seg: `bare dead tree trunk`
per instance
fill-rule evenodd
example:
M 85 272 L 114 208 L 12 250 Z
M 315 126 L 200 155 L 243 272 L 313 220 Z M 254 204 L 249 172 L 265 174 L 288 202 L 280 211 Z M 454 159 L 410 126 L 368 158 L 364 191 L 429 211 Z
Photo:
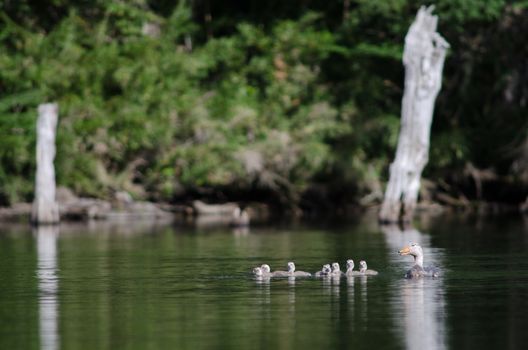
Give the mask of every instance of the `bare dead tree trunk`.
M 405 67 L 405 88 L 402 102 L 401 125 L 395 159 L 390 168 L 390 179 L 385 194 L 379 217 L 380 221 L 387 222 L 410 221 L 416 205 L 422 171 L 428 161 L 430 131 L 435 101 L 441 86 L 443 66 L 447 49 L 449 45 L 441 35 L 436 32 L 438 17 L 431 14 L 435 6 L 426 7 L 421 6 L 405 38 L 405 45 L 403 57 L 403 63 Z
M 32 210 L 32 222 L 36 224 L 51 224 L 59 222 L 59 210 L 55 195 L 56 191 L 54 160 L 56 151 L 55 146 L 55 139 L 58 116 L 58 106 L 56 103 L 40 104 L 38 110 L 39 115 L 37 123 L 37 143 L 36 152 L 37 170 L 35 184 L 35 197 Z

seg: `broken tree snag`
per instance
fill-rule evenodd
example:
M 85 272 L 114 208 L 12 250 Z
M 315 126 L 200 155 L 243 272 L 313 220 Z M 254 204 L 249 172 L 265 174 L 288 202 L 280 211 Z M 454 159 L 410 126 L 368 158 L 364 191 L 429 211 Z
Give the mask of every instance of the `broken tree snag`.
M 406 36 L 403 57 L 403 62 L 405 69 L 405 83 L 401 114 L 401 125 L 395 159 L 390 168 L 390 178 L 386 190 L 379 217 L 381 222 L 392 223 L 400 221 L 410 221 L 416 205 L 422 171 L 428 160 L 430 130 L 435 100 L 441 87 L 441 79 L 446 52 L 450 44 L 436 31 L 438 18 L 432 14 L 434 6 L 426 8 L 422 6 L 419 11 Z
M 58 117 L 58 106 L 56 103 L 40 104 L 38 110 L 36 158 L 37 168 L 35 183 L 35 196 L 32 209 L 32 222 L 36 224 L 51 224 L 59 222 L 59 208 L 56 199 L 56 194 L 55 171 L 53 162 L 55 157 L 56 150 L 55 145 L 55 140 Z

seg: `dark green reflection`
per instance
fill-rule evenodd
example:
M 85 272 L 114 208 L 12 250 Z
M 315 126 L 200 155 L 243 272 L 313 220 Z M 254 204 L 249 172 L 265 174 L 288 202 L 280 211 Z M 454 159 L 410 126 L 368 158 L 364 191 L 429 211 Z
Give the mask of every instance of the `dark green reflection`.
M 177 348 L 260 348 L 358 347 L 369 338 L 381 347 L 397 347 L 397 342 L 391 334 L 390 308 L 385 307 L 391 294 L 383 287 L 384 279 L 359 282 L 349 286 L 344 279 L 339 285 L 316 280 L 275 280 L 259 285 L 249 273 L 250 267 L 265 261 L 280 269 L 290 259 L 297 261 L 299 268 L 315 271 L 323 262 L 337 260 L 343 262 L 350 251 L 356 258 L 367 258 L 384 265 L 383 236 L 378 233 L 345 229 L 334 231 L 297 229 L 293 230 L 254 230 L 245 234 L 234 233 L 230 230 L 203 231 L 162 228 L 143 232 L 117 233 L 110 229 L 88 233 L 81 230 L 70 232 L 63 230 L 60 241 L 61 343 L 65 348 L 142 348 L 146 347 L 161 348 L 170 345 Z M 373 249 L 362 249 L 368 242 Z
M 0 349 L 39 349 L 39 329 L 38 296 L 37 281 L 35 277 L 35 272 L 37 264 L 36 252 L 36 243 L 29 229 L 20 230 L 9 227 L 2 227 L 0 233 Z
M 524 325 L 528 324 L 528 318 L 525 314 L 528 276 L 526 231 L 520 222 L 504 224 L 442 221 L 419 226 L 420 231 L 396 232 L 381 230 L 372 220 L 331 228 L 296 227 L 251 229 L 247 232 L 224 229 L 189 229 L 133 223 L 127 226 L 62 226 L 56 242 L 58 270 L 57 315 L 58 346 L 63 349 L 169 348 L 186 349 L 269 349 L 337 348 L 342 349 L 413 349 L 420 345 L 435 349 L 477 346 L 481 348 L 501 347 L 516 348 L 525 340 Z M 2 328 L 0 348 L 38 348 L 44 345 L 39 318 L 43 314 L 39 277 L 38 237 L 25 226 L 2 230 L 0 250 L 2 288 L 0 298 Z M 381 272 L 377 277 L 334 280 L 300 279 L 255 280 L 250 274 L 250 267 L 266 262 L 274 269 L 283 268 L 288 260 L 294 260 L 299 270 L 318 271 L 322 264 L 338 261 L 343 265 L 347 258 L 368 260 L 370 267 Z M 395 248 L 411 239 L 419 241 L 427 254 L 425 262 L 439 264 L 446 272 L 440 280 L 406 281 L 401 277 L 411 261 L 397 255 Z

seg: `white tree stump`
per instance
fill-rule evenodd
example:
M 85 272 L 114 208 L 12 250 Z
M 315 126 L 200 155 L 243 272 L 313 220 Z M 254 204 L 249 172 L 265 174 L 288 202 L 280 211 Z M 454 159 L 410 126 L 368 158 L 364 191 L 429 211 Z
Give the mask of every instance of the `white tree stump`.
M 428 161 L 430 131 L 435 101 L 441 86 L 442 73 L 446 52 L 449 46 L 446 40 L 436 31 L 438 18 L 432 14 L 434 6 L 426 8 L 422 6 L 419 11 L 406 36 L 403 58 L 403 63 L 405 67 L 405 88 L 402 102 L 401 119 L 401 125 L 395 159 L 390 168 L 390 177 L 385 194 L 379 217 L 380 221 L 386 222 L 411 221 L 416 204 L 420 185 L 421 174 Z
M 55 142 L 56 130 L 58 119 L 58 106 L 56 103 L 40 104 L 38 110 L 36 155 L 37 168 L 35 184 L 35 196 L 32 211 L 32 222 L 36 224 L 51 224 L 59 222 L 59 208 L 56 199 L 56 190 L 54 162 L 56 151 Z

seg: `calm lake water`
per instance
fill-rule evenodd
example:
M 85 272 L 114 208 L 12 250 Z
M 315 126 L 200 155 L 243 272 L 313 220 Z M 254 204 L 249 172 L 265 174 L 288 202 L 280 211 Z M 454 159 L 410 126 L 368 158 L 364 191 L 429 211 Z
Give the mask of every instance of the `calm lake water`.
M 522 349 L 528 342 L 528 221 L 513 217 L 466 220 L 440 218 L 417 222 L 414 230 L 381 229 L 374 220 L 366 218 L 347 224 L 291 224 L 236 230 L 225 228 L 185 228 L 131 222 L 127 225 L 94 224 L 32 230 L 24 225 L 0 226 L 0 349 L 345 349 Z M 297 269 L 313 272 L 319 270 L 322 264 L 337 261 L 343 266 L 347 258 L 367 260 L 370 268 L 380 271 L 378 276 L 341 280 L 289 279 L 255 280 L 250 273 L 251 267 L 266 262 L 274 269 L 284 269 L 288 260 L 296 261 Z M 444 276 L 438 279 L 404 280 L 403 274 L 412 264 L 411 257 L 401 257 L 395 252 L 410 241 L 420 242 L 425 251 L 425 265 L 433 264 L 443 268 Z

